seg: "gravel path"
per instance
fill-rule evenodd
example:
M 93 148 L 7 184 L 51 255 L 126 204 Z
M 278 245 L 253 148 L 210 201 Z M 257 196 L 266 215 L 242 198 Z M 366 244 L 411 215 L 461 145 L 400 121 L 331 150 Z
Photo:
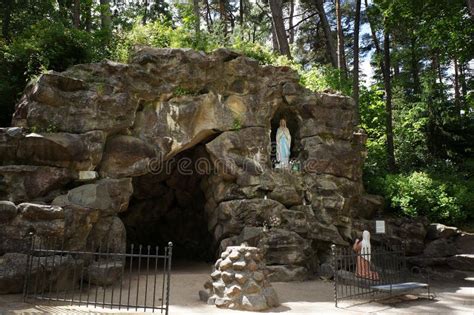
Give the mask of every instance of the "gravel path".
M 433 288 L 437 296 L 435 300 L 417 299 L 413 296 L 406 296 L 385 301 L 359 304 L 344 302 L 339 308 L 335 308 L 333 300 L 333 283 L 316 279 L 313 281 L 284 283 L 273 283 L 283 305 L 263 313 L 304 314 L 415 314 L 474 314 L 474 281 L 465 281 L 461 283 L 451 283 L 435 284 Z M 170 315 L 211 314 L 250 314 L 251 312 L 241 312 L 229 310 L 222 310 L 199 301 L 198 292 L 208 277 L 210 266 L 202 263 L 193 265 L 175 266 L 172 277 Z M 77 314 L 112 313 L 119 313 L 119 310 L 58 305 L 54 306 L 24 304 L 20 295 L 0 295 L 0 314 L 43 313 L 73 313 Z M 120 313 L 128 313 L 125 311 L 120 311 Z

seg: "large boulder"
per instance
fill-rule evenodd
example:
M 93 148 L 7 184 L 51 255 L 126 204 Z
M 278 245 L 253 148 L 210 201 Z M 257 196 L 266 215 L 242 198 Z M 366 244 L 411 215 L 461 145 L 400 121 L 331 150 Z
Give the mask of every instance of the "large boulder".
M 291 265 L 306 266 L 310 259 L 312 253 L 310 243 L 299 235 L 297 233 L 281 229 L 271 229 L 260 239 L 258 247 L 262 249 L 262 253 L 264 254 L 268 265 Z
M 18 212 L 16 205 L 12 202 L 8 201 L 0 201 L 0 223 L 3 223 L 8 222 L 15 218 Z
M 304 153 L 307 158 L 304 166 L 306 171 L 312 173 L 323 173 L 346 178 L 356 181 L 362 177 L 362 171 L 361 167 L 363 159 L 358 150 L 354 150 L 354 145 L 350 142 L 342 140 L 336 139 L 330 136 L 313 136 L 311 137 L 303 138 L 301 141 L 304 148 Z
M 88 248 L 96 249 L 107 250 L 112 253 L 121 253 L 125 252 L 126 248 L 126 232 L 125 227 L 122 221 L 116 216 L 110 216 L 101 218 L 95 223 L 90 232 L 87 240 L 88 244 Z
M 118 178 L 143 175 L 150 172 L 150 166 L 151 160 L 155 157 L 155 153 L 151 148 L 147 146 L 145 142 L 132 136 L 121 135 L 108 139 L 100 169 L 100 173 L 102 177 L 107 177 Z
M 76 66 L 72 71 L 78 74 L 85 68 L 90 72 L 96 71 L 98 74 L 106 69 L 116 73 L 121 72 L 121 75 L 111 75 L 107 78 L 107 82 L 99 76 L 89 76 L 90 82 L 86 82 L 70 74 L 63 74 L 52 71 L 41 75 L 36 83 L 27 87 L 17 106 L 13 119 L 14 126 L 33 126 L 40 130 L 53 129 L 59 131 L 75 133 L 84 133 L 89 131 L 100 130 L 111 132 L 124 129 L 133 125 L 136 110 L 138 106 L 138 100 L 132 95 L 127 92 L 127 85 L 120 81 L 128 79 L 123 75 L 129 67 L 107 61 L 101 64 Z
M 428 226 L 426 238 L 429 240 L 434 240 L 440 238 L 449 238 L 457 235 L 459 230 L 455 227 L 448 226 L 441 224 L 437 223 L 433 223 Z
M 427 244 L 426 248 L 424 250 L 424 255 L 430 257 L 442 257 L 451 256 L 456 254 L 456 248 L 453 242 L 445 239 L 437 239 Z
M 100 210 L 94 209 L 69 204 L 63 206 L 65 217 L 65 225 L 68 227 L 64 234 L 65 247 L 71 250 L 82 250 L 86 248 L 88 238 L 91 231 L 100 218 Z M 122 237 L 115 241 L 124 241 Z
M 5 199 L 16 203 L 34 200 L 45 195 L 54 190 L 62 187 L 77 178 L 77 174 L 69 169 L 44 166 L 22 165 L 11 165 L 7 166 L 0 166 L 0 199 Z
M 25 136 L 25 131 L 23 128 L 15 127 L 9 128 L 0 128 L 0 165 L 4 165 L 15 164 L 17 157 L 16 153 L 20 140 Z
M 461 233 L 456 237 L 455 242 L 455 244 L 457 251 L 458 254 L 474 254 L 474 235 L 473 233 L 469 233 L 463 232 L 465 233 Z
M 222 236 L 234 235 L 238 235 L 245 226 L 263 226 L 264 223 L 269 224 L 271 219 L 282 222 L 280 218 L 281 211 L 286 208 L 278 202 L 270 199 L 245 199 L 241 200 L 234 200 L 220 203 L 218 207 L 214 211 L 211 218 L 209 220 L 210 230 L 214 230 L 214 236 L 218 239 L 222 238 Z
M 270 146 L 268 134 L 264 128 L 246 128 L 239 131 L 233 131 L 225 132 L 206 145 L 207 150 L 215 167 L 223 178 L 234 179 L 240 176 L 261 175 L 268 166 L 270 151 Z
M 120 179 L 102 179 L 94 183 L 83 185 L 70 190 L 67 194 L 66 203 L 99 210 L 105 214 L 112 214 L 122 212 L 127 209 L 130 197 L 132 195 L 133 189 L 130 178 L 124 178 Z
M 97 166 L 101 159 L 106 136 L 104 132 L 96 130 L 81 134 L 63 133 L 41 133 L 43 134 L 33 133 L 27 134 L 19 143 L 17 150 L 17 160 L 26 164 L 43 165 L 59 167 L 72 168 L 76 170 L 92 170 Z

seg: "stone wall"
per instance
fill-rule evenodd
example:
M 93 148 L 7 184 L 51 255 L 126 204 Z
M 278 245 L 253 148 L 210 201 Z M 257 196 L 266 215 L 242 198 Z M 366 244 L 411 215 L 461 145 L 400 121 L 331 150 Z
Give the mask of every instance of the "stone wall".
M 359 215 L 362 208 L 380 201 L 365 195 L 361 179 L 366 135 L 354 128 L 355 109 L 353 100 L 344 96 L 325 93 L 313 93 L 299 85 L 297 73 L 287 67 L 261 66 L 254 60 L 222 48 L 208 55 L 191 50 L 142 48 L 135 53 L 129 64 L 121 64 L 108 61 L 74 66 L 62 73 L 48 72 L 27 87 L 15 111 L 12 128 L 0 129 L 0 199 L 11 201 L 0 205 L 0 254 L 15 250 L 15 245 L 27 231 L 33 230 L 40 235 L 66 236 L 70 247 L 80 247 L 90 242 L 107 239 L 114 240 L 116 250 L 124 250 L 127 230 L 119 217 L 134 216 L 134 224 L 139 225 L 141 215 L 128 212 L 141 211 L 129 206 L 131 196 L 147 198 L 147 191 L 136 186 L 137 177 L 150 176 L 152 188 L 159 189 L 169 162 L 183 152 L 199 145 L 205 150 L 209 161 L 199 186 L 205 197 L 202 207 L 207 219 L 207 227 L 216 256 L 227 246 L 246 242 L 262 249 L 276 279 L 304 279 L 326 259 L 330 243 L 346 244 L 351 237 L 352 218 Z M 271 161 L 271 124 L 277 113 L 291 115 L 296 158 L 302 162 L 302 171 L 294 172 L 273 169 Z M 184 194 L 176 194 L 178 201 Z

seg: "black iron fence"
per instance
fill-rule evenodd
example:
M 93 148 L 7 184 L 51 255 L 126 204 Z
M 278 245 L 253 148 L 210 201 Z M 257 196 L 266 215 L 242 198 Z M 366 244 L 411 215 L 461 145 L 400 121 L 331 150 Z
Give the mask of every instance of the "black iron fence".
M 418 289 L 428 289 L 428 297 L 432 297 L 430 291 L 428 275 L 423 270 L 417 269 L 409 270 L 407 267 L 404 246 L 384 246 L 372 247 L 370 254 L 366 253 L 357 253 L 350 247 L 337 247 L 333 244 L 332 249 L 334 277 L 334 296 L 336 307 L 341 300 L 373 300 L 390 296 L 403 294 Z
M 32 237 L 27 263 L 27 269 L 24 287 L 24 297 L 25 301 L 33 299 L 51 302 L 55 301 L 77 305 L 83 305 L 92 307 L 113 308 L 140 311 L 159 311 L 168 315 L 169 307 L 171 266 L 173 245 L 170 241 L 165 248 L 131 245 L 126 251 L 112 250 L 108 243 L 90 244 L 86 250 L 77 250 L 65 249 L 64 240 L 50 239 Z

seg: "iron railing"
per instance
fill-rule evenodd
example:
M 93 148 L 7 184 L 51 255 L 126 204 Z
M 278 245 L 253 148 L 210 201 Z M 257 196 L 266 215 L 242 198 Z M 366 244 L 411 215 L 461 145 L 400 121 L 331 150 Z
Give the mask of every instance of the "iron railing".
M 416 274 L 412 271 L 410 272 L 407 267 L 404 246 L 384 246 L 372 247 L 371 254 L 365 254 L 357 253 L 350 247 L 338 247 L 332 245 L 332 253 L 334 277 L 334 298 L 336 307 L 341 300 L 373 300 L 406 293 L 418 289 L 427 289 L 429 299 L 431 296 L 428 275 L 418 268 Z M 422 278 L 421 282 L 414 282 Z
M 80 306 L 106 307 L 139 311 L 159 311 L 168 315 L 169 309 L 172 253 L 173 245 L 170 241 L 166 247 L 161 249 L 157 246 L 131 246 L 123 252 L 116 250 L 112 250 L 110 244 L 106 243 L 92 244 L 83 250 L 66 249 L 64 240 L 52 239 L 46 239 L 32 236 L 27 262 L 27 267 L 23 293 L 25 301 L 34 300 L 63 302 Z

